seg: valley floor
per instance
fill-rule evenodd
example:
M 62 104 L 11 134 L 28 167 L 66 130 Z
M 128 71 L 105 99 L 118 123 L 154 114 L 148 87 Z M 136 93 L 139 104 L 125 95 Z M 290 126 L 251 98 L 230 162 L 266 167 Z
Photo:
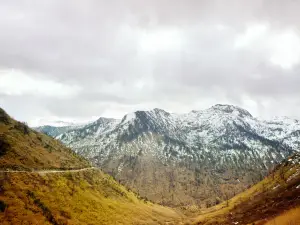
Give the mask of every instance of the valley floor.
M 300 220 L 299 212 L 300 199 L 299 176 L 293 176 L 290 169 L 286 170 L 286 180 L 281 180 L 278 173 L 268 178 L 230 200 L 213 207 L 192 213 L 185 212 L 185 216 L 180 211 L 154 204 L 137 196 L 98 169 L 91 167 L 82 169 L 66 170 L 8 171 L 0 171 L 0 218 L 1 224 L 52 224 L 56 225 L 65 224 L 128 224 L 139 225 L 154 224 L 185 225 L 192 224 L 205 225 L 218 224 L 222 225 L 229 224 L 239 224 L 298 225 Z M 291 209 L 283 214 L 279 213 Z

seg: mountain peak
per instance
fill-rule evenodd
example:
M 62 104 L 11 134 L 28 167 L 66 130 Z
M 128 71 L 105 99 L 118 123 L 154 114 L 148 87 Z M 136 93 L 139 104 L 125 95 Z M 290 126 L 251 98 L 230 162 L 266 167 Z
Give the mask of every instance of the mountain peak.
M 95 121 L 100 123 L 107 122 L 108 122 L 116 120 L 117 119 L 102 117 L 100 117 Z
M 213 106 L 210 109 L 217 111 L 221 111 L 227 113 L 235 114 L 242 117 L 252 117 L 252 116 L 248 111 L 237 106 L 225 104 L 217 104 Z
M 121 121 L 121 123 L 126 123 L 135 119 L 136 117 L 136 112 L 132 112 L 134 113 L 129 113 L 124 116 Z
M 225 182 L 227 187 L 234 187 L 237 192 L 254 180 L 258 180 L 272 166 L 299 148 L 299 136 L 300 124 L 294 124 L 290 126 L 279 124 L 271 124 L 252 117 L 247 111 L 236 106 L 219 104 L 207 109 L 184 114 L 173 114 L 157 108 L 146 111 L 138 111 L 125 115 L 122 120 L 116 120 L 115 122 L 99 124 L 69 131 L 57 138 L 106 171 L 112 174 L 118 179 L 128 181 L 133 188 L 142 192 L 146 197 L 156 201 L 161 196 L 167 196 L 162 202 L 168 201 L 167 204 L 174 205 L 189 204 L 213 200 L 206 193 L 211 192 L 220 193 L 221 197 L 226 197 L 227 193 L 223 192 Z M 153 181 L 163 180 L 163 184 L 150 183 L 145 186 L 139 181 L 145 179 Z M 170 190 L 174 193 L 179 193 L 182 198 L 176 200 L 169 195 Z M 189 187 L 189 191 L 185 193 L 187 180 L 192 178 L 193 182 Z M 197 197 L 199 193 L 199 187 L 208 190 Z M 244 175 L 251 167 L 251 173 L 248 178 Z M 154 195 L 146 194 L 159 187 Z M 214 182 L 203 182 L 206 178 Z M 217 177 L 221 179 L 221 183 L 217 182 Z M 173 188 L 165 190 L 165 186 Z
M 170 113 L 162 109 L 156 108 L 152 109 L 154 110 L 150 110 L 156 114 L 164 115 L 165 116 L 169 116 L 170 114 Z
M 162 117 L 166 117 L 170 116 L 170 113 L 162 109 L 157 108 L 153 108 L 155 109 L 149 111 L 145 111 L 139 110 L 135 112 L 126 114 L 122 119 L 121 121 L 122 123 L 126 123 L 133 120 L 137 118 L 144 120 L 146 118 L 153 118 Z

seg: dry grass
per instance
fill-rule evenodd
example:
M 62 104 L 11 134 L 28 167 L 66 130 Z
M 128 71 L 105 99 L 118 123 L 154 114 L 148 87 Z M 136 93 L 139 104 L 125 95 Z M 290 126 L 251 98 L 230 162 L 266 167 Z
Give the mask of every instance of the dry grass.
M 76 155 L 71 149 L 67 148 L 58 141 L 46 135 L 37 132 L 30 129 L 27 125 L 12 119 L 0 108 L 0 169 L 28 170 L 37 169 L 60 169 L 79 168 L 90 167 L 89 163 L 84 159 Z
M 299 225 L 300 223 L 300 207 L 298 207 L 290 210 L 280 215 L 266 223 L 266 225 Z
M 171 209 L 150 203 L 138 198 L 134 193 L 128 191 L 109 176 L 97 170 L 74 173 L 52 174 L 41 175 L 29 173 L 23 174 L 2 174 L 0 181 L 1 192 L 0 193 L 0 199 L 6 206 L 4 212 L 0 213 L 0 218 L 1 224 L 104 224 L 167 224 L 179 224 L 180 218 L 179 214 Z
M 178 213 L 169 208 L 153 204 L 144 200 L 118 183 L 111 177 L 96 169 L 77 172 L 51 173 L 40 174 L 38 173 L 12 173 L 0 172 L 0 218 L 1 224 L 51 224 L 55 225 L 70 224 L 74 225 L 78 224 L 134 224 L 138 225 L 147 224 L 179 224 L 181 217 Z M 74 153 L 59 142 L 50 137 L 31 130 L 27 125 L 16 121 L 11 118 L 0 108 L 0 170 L 8 170 L 8 169 L 19 170 L 68 169 L 83 168 L 91 166 L 88 162 Z
M 271 218 L 293 207 L 300 205 L 300 188 L 296 188 L 300 182 L 300 165 L 286 162 L 280 166 L 271 174 L 262 181 L 252 187 L 244 192 L 239 194 L 231 199 L 227 202 L 224 202 L 214 207 L 204 210 L 195 220 L 195 224 L 233 224 L 237 222 L 240 224 L 263 224 L 267 218 Z M 293 177 L 293 179 L 288 179 L 289 177 Z

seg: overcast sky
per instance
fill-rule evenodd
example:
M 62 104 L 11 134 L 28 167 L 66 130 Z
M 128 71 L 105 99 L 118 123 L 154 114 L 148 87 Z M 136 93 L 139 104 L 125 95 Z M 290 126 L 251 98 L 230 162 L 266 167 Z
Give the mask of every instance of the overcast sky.
M 0 106 L 17 119 L 36 125 L 39 119 L 66 119 L 87 120 L 102 116 L 118 118 L 131 111 L 158 108 L 179 113 L 203 109 L 218 103 L 237 105 L 246 109 L 255 116 L 265 118 L 276 116 L 288 116 L 300 119 L 300 1 L 294 0 L 243 0 L 175 0 L 125 0 L 121 1 L 91 0 L 0 0 Z

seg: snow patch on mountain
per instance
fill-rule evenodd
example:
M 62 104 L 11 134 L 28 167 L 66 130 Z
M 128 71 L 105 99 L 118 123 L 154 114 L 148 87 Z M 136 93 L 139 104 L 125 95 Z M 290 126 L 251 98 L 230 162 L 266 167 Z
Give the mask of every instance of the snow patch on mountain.
M 156 180 L 158 172 L 166 182 L 165 186 L 174 188 L 179 194 L 183 194 L 189 198 L 198 194 L 200 186 L 211 190 L 218 189 L 223 182 L 230 184 L 235 182 L 246 186 L 258 180 L 273 166 L 300 149 L 300 121 L 287 118 L 270 120 L 260 120 L 254 117 L 247 111 L 236 106 L 219 104 L 205 110 L 191 112 L 183 114 L 170 113 L 160 109 L 155 109 L 148 111 L 137 111 L 126 115 L 120 120 L 105 118 L 100 118 L 95 121 L 82 126 L 63 129 L 47 128 L 51 135 L 62 141 L 76 152 L 87 158 L 96 165 L 117 178 L 125 180 L 134 188 L 148 193 L 155 189 L 154 182 L 145 186 L 138 181 L 145 179 L 150 180 Z M 192 178 L 190 188 L 194 191 L 183 193 L 184 188 L 179 186 L 186 184 L 185 176 Z M 178 183 L 173 187 L 173 181 Z M 204 193 L 202 198 L 207 197 Z M 241 182 L 236 182 L 237 178 Z
M 200 111 L 195 110 L 185 114 L 179 114 L 169 113 L 161 109 L 156 109 L 148 111 L 138 111 L 125 115 L 122 120 L 102 118 L 83 126 L 62 131 L 56 138 L 59 139 L 79 153 L 93 160 L 100 165 L 108 159 L 120 159 L 127 155 L 136 156 L 141 152 L 154 156 L 163 162 L 170 160 L 179 162 L 188 158 L 191 159 L 204 160 L 206 156 L 208 160 L 212 160 L 216 163 L 223 165 L 227 163 L 240 164 L 240 159 L 246 160 L 245 163 L 250 165 L 255 160 L 265 168 L 272 164 L 278 162 L 294 151 L 298 151 L 300 146 L 300 121 L 287 118 L 281 120 L 277 118 L 268 121 L 255 119 L 248 111 L 235 106 L 218 104 L 208 109 Z

